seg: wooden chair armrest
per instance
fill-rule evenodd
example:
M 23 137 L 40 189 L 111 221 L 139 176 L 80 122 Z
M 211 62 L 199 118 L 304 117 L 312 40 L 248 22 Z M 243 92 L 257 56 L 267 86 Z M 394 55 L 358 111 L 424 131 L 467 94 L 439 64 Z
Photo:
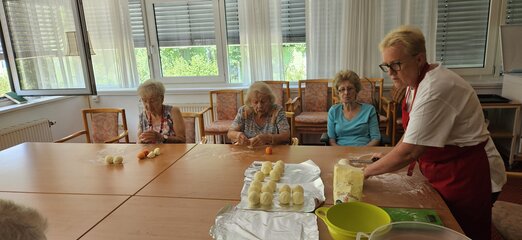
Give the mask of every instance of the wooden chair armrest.
M 197 113 L 199 114 L 203 114 L 211 109 L 211 107 L 206 107 L 206 108 L 199 112 Z
M 285 105 L 286 105 L 286 110 L 289 112 L 300 113 L 300 97 L 298 96 L 293 99 L 289 99 Z
M 109 140 L 105 141 L 105 143 L 112 143 L 117 142 L 121 139 L 128 135 L 128 130 L 125 130 L 125 131 L 121 133 L 121 134 L 114 138 Z
M 206 136 L 202 136 L 201 139 L 202 140 L 198 143 L 201 144 L 206 144 L 207 142 L 207 137 Z
M 292 137 L 291 140 L 291 146 L 295 146 L 299 145 L 299 139 L 296 137 Z
M 79 131 L 70 135 L 60 139 L 54 142 L 57 143 L 62 143 L 79 136 L 87 133 L 86 132 L 85 130 L 84 130 L 80 130 L 82 131 Z

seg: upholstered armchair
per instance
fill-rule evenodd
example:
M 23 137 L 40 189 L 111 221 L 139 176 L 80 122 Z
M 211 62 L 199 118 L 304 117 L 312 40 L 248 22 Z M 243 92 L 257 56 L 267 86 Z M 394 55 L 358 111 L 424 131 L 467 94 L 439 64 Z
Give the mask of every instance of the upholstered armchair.
M 126 119 L 125 110 L 120 108 L 100 108 L 96 109 L 83 109 L 82 112 L 84 130 L 79 131 L 54 142 L 60 143 L 65 142 L 82 135 L 85 135 L 87 143 L 113 143 L 118 142 L 123 138 L 125 138 L 125 143 L 129 143 L 128 131 Z M 121 126 L 119 119 L 119 115 L 121 115 Z M 123 129 L 120 131 L 120 125 Z
M 398 140 L 399 136 L 399 132 L 403 131 L 402 127 L 401 106 L 403 100 L 405 96 L 406 87 L 397 88 L 394 84 L 390 91 L 389 97 L 383 96 L 381 99 L 381 114 L 385 116 L 382 120 L 386 121 L 386 126 L 385 135 L 390 139 L 385 143 L 388 145 L 395 146 Z
M 204 135 L 205 128 L 204 126 L 203 113 L 209 109 L 206 109 L 200 112 L 182 112 L 183 119 L 184 119 L 186 143 L 206 143 L 206 138 Z
M 209 92 L 210 98 L 210 107 L 207 109 L 211 111 L 211 121 L 209 125 L 205 127 L 204 132 L 204 136 L 212 135 L 215 144 L 217 142 L 216 136 L 221 137 L 221 142 L 226 144 L 227 140 L 226 134 L 236 115 L 239 108 L 244 104 L 243 95 L 243 90 L 214 90 Z

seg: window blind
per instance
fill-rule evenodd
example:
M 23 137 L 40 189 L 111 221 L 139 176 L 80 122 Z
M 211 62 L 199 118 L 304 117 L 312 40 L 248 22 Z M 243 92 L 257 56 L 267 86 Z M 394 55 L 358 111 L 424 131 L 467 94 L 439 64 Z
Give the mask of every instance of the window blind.
M 451 68 L 482 68 L 485 64 L 485 57 L 487 37 L 489 10 L 489 0 L 439 0 L 438 5 L 437 40 L 436 53 L 436 59 L 444 65 Z
M 137 48 L 142 48 L 146 47 L 144 24 L 142 12 L 142 7 L 141 0 L 129 0 L 129 14 L 134 45 Z
M 508 0 L 507 2 L 506 15 L 506 23 L 509 24 L 522 24 L 522 0 Z

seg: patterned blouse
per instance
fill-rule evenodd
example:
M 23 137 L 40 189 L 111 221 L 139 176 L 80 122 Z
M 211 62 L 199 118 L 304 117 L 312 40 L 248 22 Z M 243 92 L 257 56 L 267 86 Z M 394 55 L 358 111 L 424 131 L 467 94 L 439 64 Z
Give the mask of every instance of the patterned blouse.
M 273 104 L 269 117 L 267 117 L 266 122 L 262 125 L 258 125 L 255 120 L 255 113 L 247 108 L 250 108 L 246 106 L 240 107 L 236 116 L 230 128 L 233 129 L 238 129 L 245 134 L 247 138 L 252 138 L 260 134 L 264 133 L 277 134 L 283 132 L 289 132 L 290 128 L 286 117 L 285 112 L 281 106 Z
M 161 123 L 156 124 L 152 126 L 149 122 L 150 117 L 147 113 L 146 111 L 141 112 L 139 116 L 139 128 L 142 132 L 146 131 L 151 130 L 161 133 L 162 135 L 173 136 L 175 135 L 172 116 L 171 117 L 171 112 L 172 106 L 168 105 L 163 105 L 163 114 Z

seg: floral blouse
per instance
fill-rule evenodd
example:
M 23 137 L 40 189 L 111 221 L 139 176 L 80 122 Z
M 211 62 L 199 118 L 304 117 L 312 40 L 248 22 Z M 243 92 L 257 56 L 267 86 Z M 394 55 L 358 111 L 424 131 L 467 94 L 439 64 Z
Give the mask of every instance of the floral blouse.
M 257 124 L 254 118 L 256 114 L 252 111 L 248 110 L 249 106 L 244 106 L 240 107 L 236 116 L 230 128 L 233 129 L 237 129 L 245 134 L 249 138 L 253 138 L 259 134 L 264 133 L 277 134 L 283 132 L 288 132 L 290 128 L 286 117 L 285 112 L 281 106 L 273 104 L 271 113 L 264 124 L 260 125 Z

